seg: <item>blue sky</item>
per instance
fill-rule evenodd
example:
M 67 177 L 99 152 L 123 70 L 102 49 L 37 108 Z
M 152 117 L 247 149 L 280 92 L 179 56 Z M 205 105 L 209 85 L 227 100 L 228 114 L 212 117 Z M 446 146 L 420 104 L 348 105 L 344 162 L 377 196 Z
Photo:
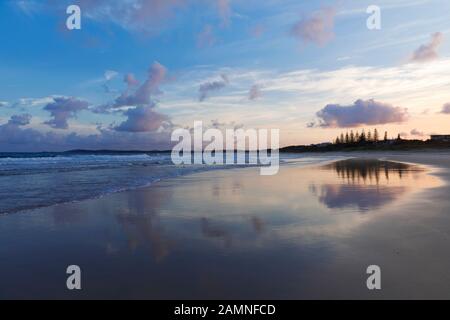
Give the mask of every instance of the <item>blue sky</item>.
M 450 101 L 450 67 L 448 34 L 450 29 L 450 3 L 444 0 L 344 1 L 169 0 L 83 1 L 9 0 L 0 2 L 0 74 L 0 151 L 63 150 L 73 148 L 163 148 L 169 144 L 170 131 L 176 127 L 192 127 L 194 119 L 225 128 L 238 125 L 248 128 L 280 128 L 281 145 L 314 143 L 331 140 L 336 134 L 350 129 L 373 128 L 419 138 L 448 129 L 449 116 L 442 107 Z M 77 3 L 81 9 L 82 29 L 69 31 L 65 28 L 66 6 Z M 381 9 L 381 30 L 368 30 L 366 7 L 377 4 Z M 140 82 L 128 87 L 123 78 L 130 73 Z M 20 125 L 11 120 L 12 115 L 31 115 Z M 206 90 L 205 98 L 200 101 L 200 87 Z M 147 80 L 147 86 L 137 93 Z

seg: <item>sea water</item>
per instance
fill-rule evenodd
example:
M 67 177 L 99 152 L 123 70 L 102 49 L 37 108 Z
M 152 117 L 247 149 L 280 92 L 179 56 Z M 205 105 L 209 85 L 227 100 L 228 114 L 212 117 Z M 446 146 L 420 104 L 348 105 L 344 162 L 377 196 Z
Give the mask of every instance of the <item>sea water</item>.
M 188 165 L 173 165 L 169 152 L 96 152 L 73 152 L 49 153 L 0 153 L 0 214 L 10 213 L 35 208 L 99 197 L 112 193 L 147 186 L 164 179 L 202 171 L 209 170 L 240 167 L 236 165 L 232 166 L 196 164 Z M 326 160 L 322 157 L 309 157 L 285 154 L 281 156 L 281 162 L 301 161 L 306 164 Z

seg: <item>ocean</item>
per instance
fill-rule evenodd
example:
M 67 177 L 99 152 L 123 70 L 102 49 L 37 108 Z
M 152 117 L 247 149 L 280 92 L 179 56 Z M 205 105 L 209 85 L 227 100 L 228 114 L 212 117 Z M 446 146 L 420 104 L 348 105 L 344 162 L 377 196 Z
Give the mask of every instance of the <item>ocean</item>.
M 0 214 L 11 213 L 41 207 L 99 197 L 112 193 L 148 186 L 158 181 L 165 179 L 202 171 L 241 167 L 236 165 L 229 166 L 217 165 L 173 165 L 169 152 L 121 152 L 99 151 L 94 152 L 78 151 L 73 152 L 21 153 L 0 153 Z M 281 163 L 289 163 L 293 161 L 301 161 L 306 164 L 329 160 L 329 157 L 309 157 L 292 154 L 281 154 L 280 159 Z

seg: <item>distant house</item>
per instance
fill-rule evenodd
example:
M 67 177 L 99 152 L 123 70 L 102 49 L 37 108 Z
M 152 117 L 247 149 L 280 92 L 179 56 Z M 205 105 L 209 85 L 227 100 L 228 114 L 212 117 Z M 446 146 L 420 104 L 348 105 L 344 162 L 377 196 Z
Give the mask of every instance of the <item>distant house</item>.
M 450 142 L 450 135 L 432 135 L 431 134 L 430 139 L 433 141 Z

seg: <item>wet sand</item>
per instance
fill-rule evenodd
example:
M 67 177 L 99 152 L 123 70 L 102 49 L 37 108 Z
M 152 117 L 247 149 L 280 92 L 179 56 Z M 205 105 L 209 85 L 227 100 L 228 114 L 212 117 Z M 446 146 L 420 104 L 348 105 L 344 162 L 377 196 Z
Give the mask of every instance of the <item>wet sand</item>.
M 0 299 L 23 298 L 40 298 L 187 299 L 383 299 L 450 298 L 450 197 L 450 153 L 378 154 L 344 154 L 361 158 L 315 166 L 301 167 L 294 163 L 283 165 L 276 176 L 260 176 L 257 168 L 212 171 L 163 181 L 150 187 L 111 195 L 101 198 L 0 216 Z M 82 272 L 82 291 L 66 290 L 66 267 L 73 264 L 80 265 Z M 369 291 L 366 286 L 366 267 L 373 264 L 380 265 L 382 274 L 382 290 Z

